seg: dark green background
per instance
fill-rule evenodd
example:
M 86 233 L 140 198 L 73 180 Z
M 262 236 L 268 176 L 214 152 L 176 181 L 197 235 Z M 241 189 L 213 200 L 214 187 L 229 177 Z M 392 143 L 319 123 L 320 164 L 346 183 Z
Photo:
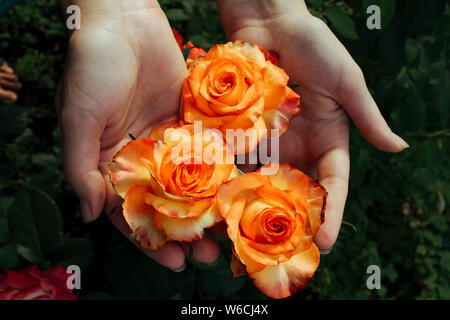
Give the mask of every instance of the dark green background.
M 351 134 L 351 168 L 350 189 L 339 239 L 330 255 L 323 255 L 317 272 L 307 288 L 290 299 L 405 299 L 450 299 L 450 254 L 449 207 L 450 195 L 449 136 L 449 60 L 450 10 L 447 1 L 429 1 L 359 0 L 337 1 L 310 0 L 308 4 L 314 14 L 325 20 L 338 35 L 363 70 L 369 87 L 391 128 L 407 140 L 411 147 L 400 154 L 389 154 L 378 151 L 367 143 L 353 127 Z M 81 299 L 115 299 L 252 298 L 267 298 L 254 288 L 250 279 L 245 277 L 231 281 L 227 260 L 230 254 L 228 241 L 221 241 L 223 256 L 216 267 L 190 263 L 183 273 L 173 273 L 151 261 L 115 230 L 104 215 L 99 221 L 86 225 L 81 222 L 78 200 L 64 179 L 61 169 L 59 135 L 53 104 L 57 83 L 63 66 L 67 40 L 65 28 L 57 1 L 27 0 L 0 18 L 0 55 L 12 64 L 24 84 L 17 106 L 0 106 L 0 270 L 19 269 L 36 262 L 42 269 L 57 264 L 79 264 L 83 269 Z M 225 40 L 214 2 L 207 0 L 162 0 L 162 4 L 172 24 L 190 41 L 206 48 Z M 367 4 L 379 4 L 382 12 L 382 30 L 368 30 L 365 26 Z M 381 267 L 381 290 L 368 290 L 366 286 L 366 268 L 373 263 Z

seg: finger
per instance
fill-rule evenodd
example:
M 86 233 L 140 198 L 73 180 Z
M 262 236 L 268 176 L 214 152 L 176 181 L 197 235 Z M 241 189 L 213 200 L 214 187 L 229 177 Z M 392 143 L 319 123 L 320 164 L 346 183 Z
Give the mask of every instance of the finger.
M 211 265 L 216 263 L 218 260 L 220 252 L 220 248 L 215 241 L 209 238 L 205 238 L 192 243 L 193 249 L 193 258 L 197 261 Z
M 0 85 L 1 87 L 16 91 L 20 89 L 21 89 L 22 85 L 16 78 L 16 80 L 4 79 L 0 79 Z
M 18 81 L 18 79 L 17 75 L 8 73 L 0 73 L 0 80 L 7 80 L 12 82 L 17 81 Z
M 11 91 L 9 91 L 3 90 L 0 86 L 0 101 L 5 104 L 11 104 L 17 101 L 18 97 L 17 94 Z
M 1 65 L 0 70 L 1 71 L 6 72 L 12 74 L 14 72 L 12 68 L 5 62 Z
M 102 173 L 105 183 L 106 192 L 106 196 L 104 206 L 104 211 L 108 213 L 112 212 L 117 206 L 119 206 L 122 201 L 121 197 L 120 197 L 114 189 L 113 186 L 110 181 L 110 177 L 105 167 L 103 170 L 100 168 L 100 172 Z
M 317 161 L 317 174 L 319 183 L 324 187 L 328 193 L 326 201 L 325 216 L 325 221 L 320 227 L 318 232 L 315 236 L 315 241 L 319 248 L 323 250 L 327 250 L 331 249 L 337 239 L 341 223 L 348 190 L 348 184 L 350 164 L 348 146 L 344 144 L 342 146 L 333 149 L 323 154 Z
M 380 150 L 391 152 L 398 152 L 410 146 L 400 137 L 392 132 L 379 110 L 373 98 L 367 88 L 362 71 L 357 65 L 353 68 L 350 68 L 343 72 L 338 90 L 339 94 L 338 98 L 339 102 L 345 109 L 352 119 L 362 135 L 373 145 Z
M 61 126 L 63 151 L 63 164 L 65 175 L 79 197 L 83 220 L 87 222 L 91 221 L 97 218 L 102 210 L 104 205 L 106 192 L 104 179 L 98 168 L 100 147 L 100 140 L 104 126 L 91 114 L 84 108 L 77 108 L 74 103 L 83 103 L 83 101 L 68 101 L 62 108 L 60 119 Z
M 137 241 L 129 237 L 131 231 L 128 225 L 124 219 L 121 210 L 116 210 L 110 217 L 111 221 L 115 226 L 123 235 L 129 239 L 137 246 L 148 256 L 153 259 L 160 264 L 173 270 L 174 271 L 179 272 L 183 270 L 185 266 L 185 254 L 180 246 L 175 242 L 169 242 L 165 244 L 162 248 L 155 250 L 151 250 L 142 248 Z

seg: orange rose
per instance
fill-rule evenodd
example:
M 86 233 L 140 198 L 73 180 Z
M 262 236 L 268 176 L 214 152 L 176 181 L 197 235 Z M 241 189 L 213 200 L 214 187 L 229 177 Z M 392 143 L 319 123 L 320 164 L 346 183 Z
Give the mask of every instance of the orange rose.
M 221 45 L 216 45 L 203 57 L 188 65 L 190 72 L 183 85 L 182 102 L 182 117 L 185 122 L 192 123 L 196 120 L 201 120 L 204 127 L 220 129 L 226 135 L 226 129 L 242 129 L 246 131 L 251 128 L 256 129 L 256 140 L 245 143 L 245 151 L 232 140 L 227 139 L 234 147 L 235 154 L 252 151 L 267 130 L 267 134 L 271 134 L 270 129 L 279 129 L 278 136 L 287 130 L 290 120 L 299 113 L 300 97 L 291 89 L 287 85 L 289 78 L 284 70 L 273 64 L 270 60 L 275 61 L 274 54 L 269 54 L 267 60 L 261 48 L 252 44 L 236 41 Z
M 221 184 L 237 175 L 237 169 L 232 161 L 227 163 L 224 159 L 227 146 L 221 137 L 219 144 L 224 148 L 216 148 L 212 143 L 211 130 L 204 130 L 196 132 L 193 125 L 184 125 L 180 122 L 174 120 L 159 125 L 153 129 L 148 138 L 131 141 L 118 152 L 109 166 L 110 179 L 117 193 L 124 199 L 123 206 L 123 214 L 132 231 L 132 235 L 144 248 L 156 249 L 162 246 L 167 240 L 191 241 L 202 238 L 205 229 L 222 220 L 216 205 L 216 192 Z
M 312 179 L 295 168 L 288 164 L 282 164 L 275 175 L 262 175 L 260 171 L 249 173 L 238 177 L 222 185 L 218 192 L 218 207 L 227 224 L 227 232 L 233 243 L 233 251 L 236 257 L 245 267 L 247 272 L 259 289 L 267 295 L 274 298 L 284 298 L 305 287 L 319 265 L 320 255 L 313 239 L 324 219 L 324 212 L 327 193 L 323 187 L 314 183 Z M 234 275 L 238 273 L 241 266 L 235 259 L 231 265 Z

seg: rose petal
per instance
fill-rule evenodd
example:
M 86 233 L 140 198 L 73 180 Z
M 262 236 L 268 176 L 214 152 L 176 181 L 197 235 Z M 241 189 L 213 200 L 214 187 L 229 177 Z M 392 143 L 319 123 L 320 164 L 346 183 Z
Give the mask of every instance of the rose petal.
M 225 137 L 228 144 L 233 150 L 235 155 L 244 154 L 251 152 L 255 150 L 262 138 L 267 137 L 267 129 L 263 117 L 259 117 L 256 121 L 252 127 L 245 129 L 238 129 L 231 131 L 230 135 L 228 129 L 225 129 Z
M 237 51 L 253 62 L 261 69 L 265 67 L 266 67 L 266 63 L 267 63 L 263 53 L 261 51 L 259 47 L 259 46 L 248 43 L 245 43 L 241 41 L 237 40 L 238 41 L 226 43 L 226 46 L 231 47 L 235 50 Z
M 288 128 L 291 120 L 300 113 L 300 96 L 296 94 L 293 90 L 286 86 L 286 97 L 276 108 L 272 109 L 265 110 L 262 115 L 266 123 L 269 133 L 271 129 L 279 129 L 279 135 L 283 134 Z
M 181 51 L 183 51 L 183 47 L 182 42 L 183 44 L 183 39 L 181 35 L 175 28 L 171 27 L 172 31 L 176 41 L 179 46 Z
M 265 184 L 270 184 L 270 181 L 267 176 L 263 176 L 258 173 L 254 172 L 243 175 L 237 177 L 223 184 L 219 189 L 217 193 L 218 206 L 220 214 L 224 217 L 227 217 L 232 204 L 238 198 L 246 197 L 247 201 L 252 201 L 255 197 L 253 190 Z M 228 217 L 227 222 L 228 224 Z
M 315 244 L 312 244 L 309 249 L 301 252 L 291 257 L 291 259 L 276 266 L 267 266 L 259 272 L 249 273 L 249 276 L 254 279 L 254 284 L 263 292 L 270 297 L 278 299 L 287 297 L 305 287 L 319 265 L 320 257 L 319 251 Z
M 32 287 L 39 284 L 39 280 L 34 277 L 26 272 L 16 271 L 8 271 L 7 276 L 3 278 L 0 284 L 0 288 L 9 288 L 9 287 L 17 289 L 24 289 Z
M 269 50 L 265 52 L 264 51 L 265 59 L 269 61 L 273 64 L 277 64 L 279 60 L 279 56 L 278 53 L 272 50 Z
M 230 266 L 232 273 L 232 279 L 234 279 L 242 275 L 243 275 L 247 274 L 245 266 L 236 256 L 233 251 L 230 257 Z
M 318 184 L 313 183 L 310 186 L 308 194 L 307 206 L 308 214 L 310 221 L 312 234 L 316 234 L 320 226 L 325 220 L 325 212 L 327 193 L 324 187 Z
M 275 187 L 271 185 L 267 184 L 262 186 L 255 190 L 256 194 L 263 198 L 267 201 L 274 202 L 282 207 L 292 214 L 295 214 L 295 208 L 294 204 L 286 192 Z
M 212 111 L 209 107 L 208 101 L 201 95 L 200 91 L 200 87 L 205 74 L 208 67 L 211 62 L 209 61 L 198 61 L 191 70 L 189 76 L 185 80 L 183 84 L 183 95 L 191 94 L 192 97 L 195 103 L 195 107 L 204 114 L 208 116 L 213 117 L 217 115 L 214 111 Z
M 49 282 L 60 287 L 65 288 L 67 287 L 67 280 L 69 275 L 65 266 L 61 265 L 53 267 L 47 270 L 40 271 L 35 264 L 30 270 L 30 274 L 39 279 L 43 281 Z
M 324 219 L 324 213 L 327 193 L 323 187 L 318 184 L 315 184 L 312 179 L 290 164 L 280 164 L 277 173 L 273 175 L 267 175 L 272 185 L 277 188 L 286 192 L 292 200 L 295 205 L 295 209 L 297 213 L 301 213 L 304 220 L 310 222 L 311 227 L 311 231 L 313 235 L 317 232 L 320 225 Z M 270 162 L 259 169 L 258 172 L 266 167 L 270 167 Z
M 163 246 L 167 239 L 166 235 L 154 225 L 154 209 L 145 202 L 146 195 L 152 193 L 152 188 L 147 186 L 137 185 L 129 189 L 125 196 L 125 200 L 123 204 L 123 213 L 124 217 L 132 231 L 132 237 L 140 243 L 142 247 L 154 250 Z
M 190 218 L 172 218 L 160 213 L 156 213 L 155 216 L 154 222 L 157 227 L 164 231 L 171 240 L 191 242 L 202 238 L 204 233 L 204 229 L 212 226 L 222 220 L 222 218 L 218 212 L 217 206 L 214 204 L 198 217 Z
M 268 60 L 266 69 L 264 73 L 264 106 L 265 110 L 276 108 L 282 102 L 285 100 L 287 91 L 286 89 L 289 78 L 283 69 L 276 66 L 269 61 Z
M 14 296 L 18 293 L 20 292 L 20 290 L 13 288 L 6 288 L 8 289 L 1 290 L 0 293 L 0 300 L 13 300 Z
M 145 195 L 145 201 L 148 205 L 152 206 L 155 210 L 169 217 L 176 218 L 188 218 L 197 217 L 203 213 L 207 209 L 211 206 L 214 201 L 214 198 L 208 198 L 196 200 L 191 200 L 185 199 L 178 201 L 171 199 L 160 197 L 150 192 Z
M 139 185 L 148 185 L 151 178 L 151 162 L 149 161 L 153 156 L 154 141 L 146 138 L 131 141 L 118 152 L 113 159 L 113 161 L 107 166 L 110 174 L 110 180 L 113 185 L 116 192 L 123 198 L 127 192 L 132 186 Z
M 154 127 L 153 128 L 148 137 L 149 139 L 154 140 L 163 140 L 165 139 L 164 134 L 165 130 L 169 128 L 177 128 L 183 125 L 182 121 L 176 120 L 171 120 L 159 124 Z

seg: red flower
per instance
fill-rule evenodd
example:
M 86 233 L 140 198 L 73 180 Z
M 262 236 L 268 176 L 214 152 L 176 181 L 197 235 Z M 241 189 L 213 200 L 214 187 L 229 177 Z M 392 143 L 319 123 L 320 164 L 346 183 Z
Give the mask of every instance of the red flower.
M 66 268 L 63 266 L 55 266 L 45 271 L 40 271 L 36 265 L 28 267 L 21 271 L 8 271 L 7 274 L 0 274 L 0 300 L 76 300 L 78 296 L 71 291 L 67 286 L 67 280 L 70 274 L 66 273 Z
M 183 38 L 179 32 L 174 28 L 172 26 L 172 31 L 174 35 L 176 41 L 180 48 L 182 53 L 184 53 L 185 48 L 191 48 L 189 55 L 186 62 L 189 65 L 200 57 L 206 55 L 206 51 L 204 49 L 195 47 L 193 43 L 190 41 L 186 43 L 183 46 Z

